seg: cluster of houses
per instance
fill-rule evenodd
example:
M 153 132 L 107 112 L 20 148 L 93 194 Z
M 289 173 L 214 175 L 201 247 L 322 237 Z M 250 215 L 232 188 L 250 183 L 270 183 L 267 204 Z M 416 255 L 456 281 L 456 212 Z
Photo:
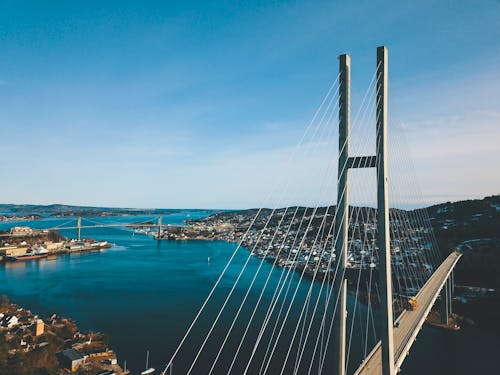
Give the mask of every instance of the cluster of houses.
M 36 340 L 45 333 L 45 322 L 37 316 L 30 313 L 32 312 L 19 308 L 11 308 L 3 312 L 0 312 L 0 332 L 4 334 L 9 340 L 15 340 L 19 343 L 16 348 L 11 349 L 11 355 L 18 351 L 27 352 L 48 345 L 48 344 L 45 340 Z
M 88 373 L 95 375 L 126 375 L 128 371 L 123 371 L 117 363 L 116 355 L 102 340 L 103 336 L 98 334 L 84 334 L 77 331 L 74 323 L 67 319 L 57 317 L 55 314 L 43 320 L 29 311 L 12 304 L 3 304 L 0 309 L 0 333 L 9 345 L 8 355 L 14 355 L 19 352 L 29 356 L 31 352 L 43 348 L 56 357 L 59 364 L 59 374 L 66 374 L 73 373 L 81 369 L 86 369 Z M 59 338 L 59 342 L 64 342 L 63 346 L 55 344 L 51 338 Z
M 269 219 L 270 213 L 260 214 L 255 218 L 255 210 L 218 214 L 196 221 L 189 226 L 189 231 L 200 232 L 213 239 L 235 242 L 239 242 L 255 256 L 284 267 L 292 268 L 307 275 L 317 271 L 321 274 L 335 273 L 337 255 L 335 247 L 334 212 L 314 212 L 310 209 L 294 214 L 295 209 L 280 209 L 273 213 L 276 218 Z M 394 214 L 395 218 L 391 218 L 391 236 L 392 266 L 398 277 L 407 279 L 399 288 L 398 293 L 411 295 L 423 285 L 427 276 L 433 273 L 435 249 L 430 228 L 405 212 L 401 211 Z M 367 272 L 377 269 L 379 261 L 376 237 L 376 220 L 369 208 L 357 208 L 356 214 L 365 219 L 353 220 L 349 226 L 349 233 L 347 267 L 350 273 Z

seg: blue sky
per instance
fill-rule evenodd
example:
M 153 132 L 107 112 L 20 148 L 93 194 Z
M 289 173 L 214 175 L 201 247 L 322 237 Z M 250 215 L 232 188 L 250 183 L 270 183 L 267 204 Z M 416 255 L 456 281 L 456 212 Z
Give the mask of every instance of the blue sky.
M 391 115 L 402 121 L 425 202 L 463 199 L 500 193 L 499 153 L 500 131 L 500 0 L 472 1 L 213 1 L 0 1 L 0 175 L 0 201 L 7 203 L 59 203 L 143 207 L 188 207 L 241 208 L 261 205 L 277 175 L 329 86 L 337 74 L 337 56 L 345 51 L 351 54 L 353 105 L 359 102 L 373 73 L 375 46 L 386 44 L 390 52 Z M 295 196 L 289 201 L 310 205 L 311 178 L 294 181 Z M 269 204 L 280 204 L 275 198 Z

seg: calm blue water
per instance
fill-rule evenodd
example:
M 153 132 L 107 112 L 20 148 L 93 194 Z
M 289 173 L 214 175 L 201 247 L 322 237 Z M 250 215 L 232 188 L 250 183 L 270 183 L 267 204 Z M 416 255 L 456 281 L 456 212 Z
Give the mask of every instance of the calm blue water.
M 121 229 L 99 229 L 85 230 L 82 236 L 108 240 L 116 245 L 104 251 L 19 263 L 10 263 L 0 266 L 0 293 L 5 293 L 15 302 L 42 314 L 55 313 L 73 318 L 82 330 L 92 330 L 106 333 L 110 338 L 111 347 L 117 352 L 121 364 L 126 358 L 128 367 L 137 371 L 143 369 L 146 350 L 150 350 L 150 365 L 160 368 L 170 357 L 235 248 L 234 244 L 222 242 L 158 242 L 149 237 Z M 467 330 L 453 334 L 425 327 L 403 368 L 406 374 L 469 374 L 473 369 L 479 372 L 493 369 L 493 359 L 500 346 L 500 338 L 494 334 L 477 330 Z M 203 338 L 248 256 L 248 251 L 240 249 L 214 297 L 214 303 L 210 304 L 174 364 L 174 374 L 184 374 Z M 245 293 L 260 263 L 260 259 L 252 258 L 235 291 L 235 297 L 229 301 L 227 308 L 207 345 L 207 351 L 200 358 L 193 374 L 207 373 L 225 332 Z M 216 369 L 216 374 L 225 374 L 245 328 L 243 322 L 247 322 L 258 298 L 262 286 L 271 269 L 269 264 L 263 263 L 260 275 L 242 310 L 240 324 L 236 325 Z M 355 331 L 351 353 L 352 364 L 355 368 L 363 350 L 360 338 L 363 333 Z M 279 373 L 281 362 L 288 349 L 285 339 L 276 349 L 276 359 L 268 374 Z M 164 223 L 180 224 L 189 214 L 192 219 L 209 213 L 183 213 L 163 217 Z M 263 307 L 257 310 L 255 324 L 262 322 L 273 291 L 272 287 L 263 294 Z M 292 311 L 289 325 L 285 326 L 284 335 L 290 337 L 295 327 L 294 321 L 300 313 L 300 307 L 296 304 Z M 37 227 L 55 226 L 69 219 L 51 219 L 22 224 Z M 95 218 L 100 222 L 128 222 L 144 220 L 148 217 Z M 303 302 L 310 284 L 303 281 L 298 289 L 297 300 Z M 252 348 L 244 345 L 238 364 L 245 363 Z M 269 285 L 276 286 L 281 271 L 272 271 Z M 248 333 L 250 341 L 255 341 L 258 332 L 255 325 L 251 325 Z M 293 292 L 299 277 L 295 274 L 291 287 Z M 237 367 L 233 373 L 241 373 L 243 368 Z M 330 362 L 326 362 L 325 369 L 330 371 Z M 0 229 L 13 225 L 1 224 Z M 259 351 L 256 357 L 262 356 L 264 351 Z M 349 304 L 352 308 L 353 299 L 349 298 Z M 251 373 L 259 372 L 253 366 Z M 67 236 L 76 236 L 68 231 Z M 315 294 L 319 287 L 314 285 Z

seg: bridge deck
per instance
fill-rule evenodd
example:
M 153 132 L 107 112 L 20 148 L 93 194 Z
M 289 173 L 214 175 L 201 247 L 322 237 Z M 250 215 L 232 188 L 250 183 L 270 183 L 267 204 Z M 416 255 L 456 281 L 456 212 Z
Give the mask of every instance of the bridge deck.
M 395 366 L 399 369 L 427 316 L 442 288 L 446 280 L 462 254 L 453 251 L 438 268 L 416 296 L 418 302 L 415 310 L 411 311 L 406 310 L 400 316 L 397 321 L 400 325 L 394 328 L 394 332 Z M 374 374 L 378 375 L 382 373 L 381 354 L 381 342 L 378 342 L 372 351 L 354 374 L 356 375 L 369 375 Z

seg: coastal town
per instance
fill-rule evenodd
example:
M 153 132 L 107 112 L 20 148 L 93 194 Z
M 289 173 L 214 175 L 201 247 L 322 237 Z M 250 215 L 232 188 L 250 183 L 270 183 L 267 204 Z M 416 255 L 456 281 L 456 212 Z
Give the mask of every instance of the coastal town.
M 160 240 L 217 240 L 241 243 L 253 256 L 261 258 L 280 267 L 291 268 L 307 277 L 321 280 L 329 274 L 333 275 L 336 270 L 336 260 L 335 239 L 332 233 L 334 217 L 334 207 L 329 208 L 325 207 L 317 209 L 300 207 L 273 210 L 248 210 L 236 212 L 223 212 L 199 220 L 187 222 L 185 226 L 168 226 L 154 236 Z M 433 243 L 430 233 L 430 227 L 409 216 L 404 220 L 412 221 L 412 225 L 398 228 L 391 241 L 392 249 L 392 262 L 400 281 L 398 293 L 404 298 L 415 294 L 424 281 L 423 275 L 431 275 L 434 265 Z M 351 215 L 359 220 L 353 221 L 349 229 L 350 237 L 348 244 L 347 277 L 356 280 L 360 273 L 363 285 L 372 271 L 376 272 L 378 261 L 375 214 L 372 208 L 362 207 L 353 207 Z M 395 220 L 392 225 L 397 226 L 399 222 Z
M 117 358 L 113 350 L 109 348 L 107 337 L 100 333 L 85 333 L 80 331 L 75 322 L 68 318 L 61 317 L 55 314 L 48 316 L 41 316 L 10 302 L 6 296 L 2 296 L 0 303 L 0 374 L 32 374 L 34 370 L 38 370 L 37 374 L 51 374 L 64 375 L 74 373 L 84 375 L 125 375 L 130 373 L 118 366 Z
M 14 222 L 32 220 L 39 220 L 44 218 L 40 215 L 33 214 L 31 215 L 12 215 L 0 214 L 0 222 Z

